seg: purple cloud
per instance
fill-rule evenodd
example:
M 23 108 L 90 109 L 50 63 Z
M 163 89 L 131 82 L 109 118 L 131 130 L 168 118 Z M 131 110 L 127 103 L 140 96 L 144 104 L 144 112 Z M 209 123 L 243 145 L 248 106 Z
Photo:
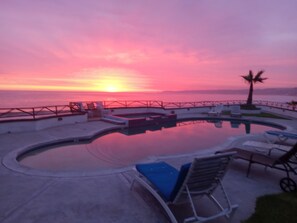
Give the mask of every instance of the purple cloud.
M 18 82 L 27 83 L 39 76 L 45 79 L 54 78 L 61 78 L 61 82 L 75 74 L 79 80 L 86 74 L 82 71 L 101 68 L 108 69 L 129 70 L 134 74 L 138 74 L 149 81 L 149 88 L 167 90 L 169 85 L 173 89 L 215 88 L 238 87 L 242 84 L 239 76 L 245 74 L 250 69 L 256 70 L 265 69 L 269 79 L 263 87 L 296 87 L 297 79 L 295 73 L 297 69 L 297 17 L 296 12 L 297 2 L 293 0 L 277 1 L 279 0 L 247 1 L 230 0 L 226 1 L 189 0 L 185 1 L 173 0 L 159 1 L 155 0 L 145 1 L 134 0 L 126 1 L 121 0 L 89 1 L 76 0 L 44 1 L 31 0 L 23 1 L 5 0 L 0 2 L 0 73 L 4 80 L 16 78 Z M 64 86 L 72 84 L 66 81 Z M 38 84 L 43 85 L 40 80 Z

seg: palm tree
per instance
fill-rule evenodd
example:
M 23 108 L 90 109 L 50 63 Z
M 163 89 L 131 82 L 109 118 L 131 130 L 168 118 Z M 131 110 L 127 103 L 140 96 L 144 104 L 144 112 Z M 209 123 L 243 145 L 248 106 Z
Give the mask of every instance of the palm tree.
M 253 90 L 254 86 L 252 86 L 258 82 L 263 83 L 263 81 L 267 79 L 268 78 L 264 78 L 260 76 L 264 73 L 264 70 L 261 70 L 254 76 L 253 72 L 250 70 L 248 75 L 242 76 L 245 80 L 246 82 L 250 84 L 249 92 L 247 101 L 247 105 L 252 105 L 253 97 Z

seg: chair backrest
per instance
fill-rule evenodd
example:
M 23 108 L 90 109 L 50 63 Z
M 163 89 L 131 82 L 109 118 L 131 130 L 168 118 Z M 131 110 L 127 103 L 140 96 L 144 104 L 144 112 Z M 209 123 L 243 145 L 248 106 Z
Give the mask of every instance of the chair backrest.
M 89 110 L 94 110 L 95 109 L 94 102 L 90 102 L 86 104 L 88 105 L 87 106 Z
M 187 166 L 182 166 L 180 173 L 184 175 L 188 165 L 188 171 L 182 183 L 178 181 L 183 179 L 178 179 L 175 190 L 175 195 L 173 192 L 174 199 L 172 199 L 174 203 L 179 201 L 182 195 L 186 193 L 186 186 L 192 195 L 200 195 L 212 192 L 218 185 L 220 181 L 224 176 L 226 172 L 227 168 L 229 164 L 232 159 L 232 157 L 236 153 L 227 153 L 216 155 L 209 156 L 207 157 L 195 158 L 191 165 L 187 164 Z
M 241 109 L 239 105 L 234 105 L 236 106 L 232 106 L 231 109 L 231 113 L 240 113 Z
M 217 105 L 216 109 L 218 112 L 222 112 L 224 108 L 224 105 L 222 104 L 218 104 L 220 105 Z
M 105 109 L 104 108 L 103 102 L 99 101 L 96 102 L 96 108 L 99 110 Z
M 292 157 L 297 154 L 297 142 L 290 150 L 280 157 L 277 161 L 279 163 L 285 163 L 289 162 Z
M 297 134 L 295 133 L 280 131 L 268 130 L 270 131 L 266 131 L 266 133 L 272 135 L 285 138 L 297 139 Z

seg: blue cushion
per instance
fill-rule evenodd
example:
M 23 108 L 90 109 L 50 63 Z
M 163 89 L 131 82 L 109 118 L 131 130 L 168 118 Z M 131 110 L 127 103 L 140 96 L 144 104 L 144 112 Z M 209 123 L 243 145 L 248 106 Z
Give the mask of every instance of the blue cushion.
M 178 177 L 179 172 L 175 168 L 164 162 L 157 162 L 159 163 L 139 164 L 136 165 L 136 169 L 143 175 L 155 186 L 159 193 L 163 198 L 164 200 L 169 201 L 171 196 L 172 190 L 173 190 Z
M 165 201 L 172 201 L 176 195 L 186 176 L 188 172 L 190 165 L 191 164 L 186 164 L 181 167 L 180 172 L 173 167 L 168 164 L 164 162 L 157 162 L 159 163 L 139 164 L 136 165 L 136 169 L 152 183 L 156 188 Z
M 180 188 L 182 185 L 186 177 L 191 166 L 191 163 L 186 163 L 188 164 L 185 164 L 181 166 L 178 178 L 171 194 L 170 200 L 172 201 L 175 197 L 180 189 Z

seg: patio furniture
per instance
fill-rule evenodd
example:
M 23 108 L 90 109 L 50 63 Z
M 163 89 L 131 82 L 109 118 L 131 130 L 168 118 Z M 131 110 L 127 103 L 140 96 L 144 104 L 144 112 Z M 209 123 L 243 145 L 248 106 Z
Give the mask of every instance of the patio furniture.
M 220 116 L 224 108 L 224 105 L 220 104 L 218 106 L 217 104 L 214 108 L 213 106 L 208 113 L 209 116 Z
M 282 151 L 287 152 L 291 149 L 291 146 L 279 144 L 273 143 L 268 143 L 256 141 L 246 141 L 242 144 L 244 147 L 251 148 L 255 148 L 259 151 L 261 151 L 267 154 L 269 154 L 275 149 Z
M 240 105 L 236 105 L 231 107 L 230 115 L 233 117 L 241 117 L 241 110 Z
M 236 152 L 235 158 L 245 160 L 249 162 L 247 172 L 247 176 L 249 176 L 251 165 L 255 163 L 256 164 L 263 165 L 271 168 L 280 170 L 285 171 L 287 176 L 280 180 L 280 187 L 286 192 L 295 191 L 297 188 L 296 183 L 290 176 L 291 172 L 297 175 L 297 161 L 296 157 L 297 151 L 297 142 L 289 151 L 285 152 L 278 156 L 272 156 L 272 154 L 264 154 L 260 152 L 254 151 L 238 148 L 233 148 L 216 152 L 219 154 L 226 152 Z
M 294 140 L 296 143 L 297 138 L 297 134 L 295 133 L 288 132 L 284 131 L 279 131 L 269 130 L 271 131 L 266 131 L 266 136 L 271 135 L 271 136 L 275 136 L 282 142 L 284 142 L 288 140 L 289 139 Z M 265 137 L 269 140 L 267 141 L 270 141 L 267 137 Z
M 237 205 L 231 205 L 230 201 L 222 185 L 222 180 L 234 153 L 224 153 L 226 154 L 213 155 L 205 157 L 195 158 L 193 162 L 181 166 L 180 171 L 179 171 L 165 162 L 161 162 L 144 164 L 137 164 L 136 169 L 140 175 L 136 175 L 131 185 L 131 190 L 136 181 L 146 188 L 160 203 L 168 215 L 172 223 L 177 223 L 177 221 L 169 206 L 181 203 L 188 203 L 191 207 L 193 215 L 184 219 L 184 222 L 203 222 L 223 216 L 230 219 L 237 207 Z M 211 216 L 207 217 L 198 216 L 197 212 L 197 208 L 194 203 L 193 198 L 197 196 L 202 196 L 205 195 L 219 208 L 219 212 Z M 221 188 L 221 192 L 223 192 L 223 197 L 226 204 L 222 205 L 213 195 L 214 190 L 219 186 Z

